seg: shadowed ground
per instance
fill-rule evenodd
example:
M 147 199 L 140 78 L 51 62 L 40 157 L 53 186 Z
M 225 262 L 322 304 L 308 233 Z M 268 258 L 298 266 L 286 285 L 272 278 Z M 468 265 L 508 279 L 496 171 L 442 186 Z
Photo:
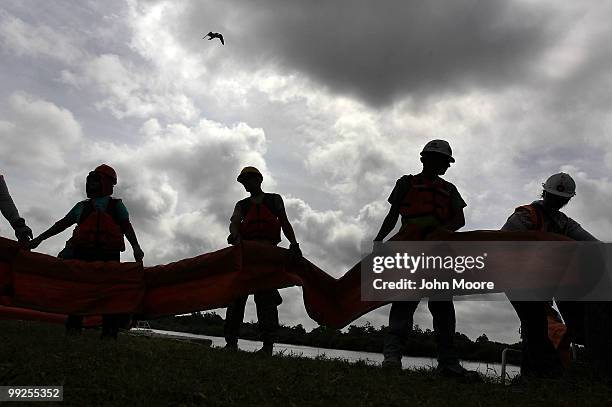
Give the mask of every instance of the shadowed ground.
M 376 405 L 411 406 L 469 406 L 488 405 L 511 406 L 603 406 L 612 404 L 612 388 L 586 379 L 532 382 L 529 386 L 506 387 L 493 383 L 465 384 L 452 379 L 441 379 L 430 371 L 389 372 L 381 368 L 330 360 L 314 360 L 290 357 L 264 357 L 249 353 L 231 353 L 194 344 L 175 342 L 170 340 L 121 336 L 118 341 L 101 341 L 96 332 L 85 333 L 79 337 L 66 337 L 61 326 L 32 322 L 0 321 L 2 344 L 0 348 L 0 385 L 64 385 L 64 402 L 55 403 L 62 406 L 102 405 L 193 406 L 267 405 L 274 406 L 372 406 Z

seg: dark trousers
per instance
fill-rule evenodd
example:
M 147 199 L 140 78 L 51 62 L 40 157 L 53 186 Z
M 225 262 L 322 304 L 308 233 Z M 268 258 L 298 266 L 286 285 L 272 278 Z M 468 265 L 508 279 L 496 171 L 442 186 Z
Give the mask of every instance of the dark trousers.
M 586 301 L 582 302 L 574 301 L 558 301 L 557 304 L 560 312 L 568 327 L 571 342 L 584 345 L 586 359 L 597 374 L 601 374 L 609 378 L 612 377 L 612 302 L 600 301 Z
M 548 333 L 548 321 L 546 311 L 547 302 L 527 301 L 510 301 L 516 311 L 521 322 L 522 344 L 522 349 L 521 372 L 526 375 L 533 374 L 541 376 L 557 376 L 561 374 L 562 368 L 561 361 L 557 352 L 549 338 Z
M 572 342 L 578 344 L 585 345 L 585 317 L 586 319 L 585 308 L 588 302 L 568 301 L 556 301 L 557 307 L 568 329 L 568 333 Z
M 102 315 L 102 336 L 107 337 L 117 338 L 119 328 L 123 328 L 127 326 L 130 320 L 130 314 L 108 314 Z M 79 315 L 68 315 L 65 325 L 67 330 L 80 331 L 83 326 L 83 316 Z
M 102 337 L 108 337 L 117 338 L 119 328 L 126 327 L 130 319 L 130 314 L 122 314 L 106 314 L 102 316 Z M 84 250 L 74 249 L 73 259 L 81 260 L 89 262 L 98 261 L 120 261 L 120 252 L 116 251 Z M 80 331 L 83 326 L 83 315 L 68 315 L 65 325 L 67 331 Z
M 428 307 L 433 317 L 433 325 L 437 348 L 439 365 L 446 365 L 459 363 L 454 346 L 454 338 L 456 325 L 454 304 L 452 300 L 436 301 L 430 299 L 428 302 Z M 400 359 L 405 348 L 406 340 L 412 330 L 414 313 L 420 301 L 403 301 L 392 303 L 389 319 L 389 327 L 384 342 L 384 348 L 383 353 L 386 359 Z
M 275 341 L 279 324 L 278 317 L 278 305 L 283 301 L 277 289 L 259 291 L 254 294 L 254 298 L 256 306 L 259 332 L 264 345 L 272 345 Z M 246 303 L 248 296 L 237 298 L 227 309 L 224 330 L 224 334 L 227 344 L 236 345 L 240 334 L 241 325 L 243 321 Z

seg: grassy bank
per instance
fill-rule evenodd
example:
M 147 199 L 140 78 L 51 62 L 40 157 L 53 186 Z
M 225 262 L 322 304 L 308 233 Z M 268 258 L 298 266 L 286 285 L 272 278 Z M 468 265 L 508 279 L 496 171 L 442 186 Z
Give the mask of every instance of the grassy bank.
M 349 406 L 404 405 L 408 406 L 495 405 L 507 406 L 554 405 L 571 406 L 612 405 L 612 390 L 604 385 L 583 380 L 542 381 L 519 387 L 505 387 L 492 383 L 465 384 L 453 379 L 442 379 L 432 372 L 420 371 L 389 372 L 376 367 L 336 361 L 286 357 L 265 357 L 245 352 L 231 353 L 194 344 L 154 338 L 122 336 L 117 342 L 100 341 L 97 332 L 87 332 L 79 337 L 64 337 L 63 327 L 29 322 L 0 321 L 0 385 L 64 385 L 64 401 L 56 405 L 112 405 L 123 406 L 134 405 L 207 406 L 252 405 L 299 406 L 304 405 Z
M 388 327 L 375 328 L 371 325 L 367 324 L 361 326 L 351 325 L 344 331 L 322 326 L 306 331 L 301 325 L 293 326 L 285 326 L 281 325 L 277 331 L 277 342 L 281 343 L 330 349 L 337 349 L 367 352 L 382 353 L 384 340 Z M 224 333 L 224 319 L 216 313 L 210 312 L 161 318 L 149 321 L 152 328 L 166 330 L 222 337 Z M 508 347 L 520 350 L 520 344 L 508 344 L 491 341 L 484 334 L 475 341 L 470 340 L 466 335 L 456 332 L 454 340 L 455 351 L 460 359 L 490 363 L 499 363 L 502 350 Z M 437 350 L 434 332 L 428 329 L 422 330 L 416 325 L 407 339 L 406 356 L 436 358 Z M 242 323 L 241 338 L 257 341 L 261 337 L 256 323 Z M 508 363 L 519 364 L 520 360 L 516 353 L 510 353 Z

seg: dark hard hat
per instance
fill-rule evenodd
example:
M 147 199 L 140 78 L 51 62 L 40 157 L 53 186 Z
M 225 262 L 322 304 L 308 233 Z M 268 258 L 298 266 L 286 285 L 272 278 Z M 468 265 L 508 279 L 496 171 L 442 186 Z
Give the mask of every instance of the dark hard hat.
M 117 176 L 115 170 L 111 167 L 105 164 L 101 164 L 103 165 L 98 166 L 94 171 L 108 177 L 113 180 L 113 185 L 116 185 L 117 181 Z
M 263 176 L 262 175 L 258 169 L 252 166 L 248 166 L 243 168 L 237 178 L 237 181 L 242 183 L 245 176 L 249 174 L 254 174 L 258 176 L 262 180 L 263 180 Z

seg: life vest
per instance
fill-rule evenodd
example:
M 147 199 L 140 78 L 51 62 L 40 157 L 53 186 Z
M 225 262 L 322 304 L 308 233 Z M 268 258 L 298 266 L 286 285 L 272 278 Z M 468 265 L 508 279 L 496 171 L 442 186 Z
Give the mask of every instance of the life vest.
M 256 204 L 250 198 L 242 199 L 239 203 L 243 217 L 240 227 L 240 234 L 243 239 L 247 240 L 264 239 L 279 243 L 281 240 L 281 223 L 278 217 L 278 212 L 274 205 L 274 195 L 266 193 L 261 204 Z
M 451 192 L 448 184 L 439 178 L 433 181 L 429 180 L 422 176 L 417 175 L 413 176 L 408 176 L 410 187 L 400 204 L 400 214 L 404 217 L 415 217 L 431 215 L 443 222 L 451 218 Z
M 523 205 L 516 208 L 515 211 L 519 212 L 521 211 L 525 211 L 529 214 L 530 218 L 531 226 L 528 230 L 539 231 L 545 231 L 544 228 L 543 216 L 542 211 L 533 204 L 529 204 L 527 205 Z
M 73 233 L 71 240 L 71 245 L 76 248 L 85 249 L 99 249 L 109 251 L 125 251 L 124 235 L 122 230 L 116 217 L 116 206 L 121 200 L 110 198 L 106 210 L 102 211 L 94 207 L 93 199 L 91 199 L 84 203 L 84 207 Z

